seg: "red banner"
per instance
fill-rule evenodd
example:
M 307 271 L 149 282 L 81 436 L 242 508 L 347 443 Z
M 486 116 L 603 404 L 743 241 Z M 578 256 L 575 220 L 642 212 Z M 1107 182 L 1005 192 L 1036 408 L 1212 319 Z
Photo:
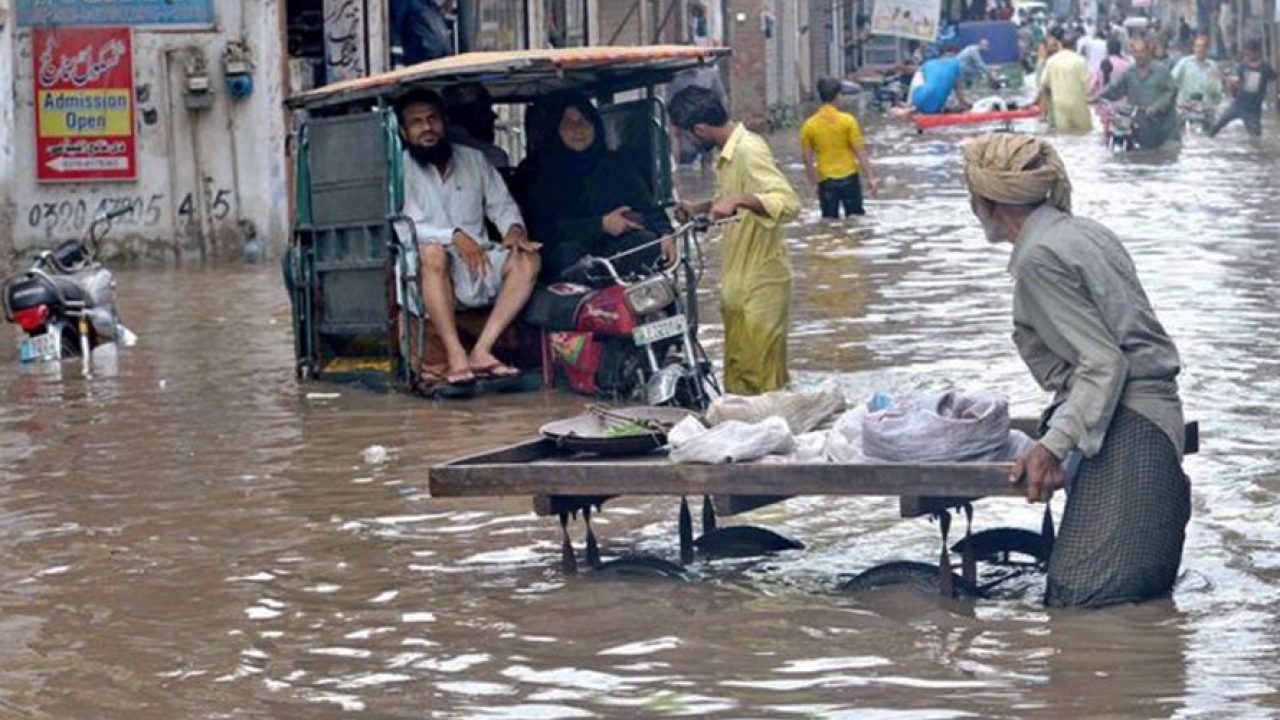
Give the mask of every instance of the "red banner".
M 37 164 L 37 179 L 43 182 L 70 181 L 130 181 L 136 179 L 137 164 L 131 30 L 126 27 L 55 27 L 33 28 L 33 69 Z

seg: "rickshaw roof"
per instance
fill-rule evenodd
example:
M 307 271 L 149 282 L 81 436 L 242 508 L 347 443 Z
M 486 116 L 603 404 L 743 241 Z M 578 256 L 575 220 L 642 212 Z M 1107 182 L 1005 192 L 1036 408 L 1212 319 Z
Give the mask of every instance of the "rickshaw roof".
M 320 108 L 385 96 L 394 96 L 411 87 L 439 89 L 461 82 L 479 82 L 488 89 L 496 103 L 524 102 L 559 91 L 574 89 L 592 92 L 619 92 L 669 81 L 677 72 L 700 65 L 716 63 L 731 52 L 726 48 L 679 45 L 654 46 L 607 46 L 578 48 L 469 53 L 441 58 L 379 74 L 340 82 L 294 95 L 287 100 L 291 107 Z

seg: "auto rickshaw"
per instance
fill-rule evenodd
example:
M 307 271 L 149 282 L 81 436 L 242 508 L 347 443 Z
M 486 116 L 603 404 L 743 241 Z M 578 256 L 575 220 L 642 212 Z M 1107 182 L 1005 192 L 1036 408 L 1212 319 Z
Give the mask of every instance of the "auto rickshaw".
M 430 394 L 439 386 L 422 372 L 434 345 L 419 286 L 419 259 L 411 221 L 403 215 L 402 147 L 393 100 L 416 86 L 440 91 L 456 83 L 477 82 L 485 86 L 507 121 L 499 127 L 499 141 L 518 163 L 533 138 L 522 131 L 520 121 L 528 104 L 558 92 L 573 90 L 592 96 L 604 117 L 610 149 L 629 152 L 643 170 L 653 197 L 665 206 L 674 202 L 670 140 L 664 106 L 655 89 L 683 70 L 721 61 L 729 50 L 688 46 L 649 46 L 473 53 L 439 59 L 377 75 L 338 83 L 290 97 L 288 106 L 304 115 L 294 134 L 296 216 L 284 271 L 292 302 L 297 377 Z M 516 326 L 505 340 L 507 357 L 525 371 L 515 383 L 505 382 L 501 389 L 536 388 L 548 383 L 546 342 Z M 460 314 L 458 326 L 465 329 L 469 320 Z

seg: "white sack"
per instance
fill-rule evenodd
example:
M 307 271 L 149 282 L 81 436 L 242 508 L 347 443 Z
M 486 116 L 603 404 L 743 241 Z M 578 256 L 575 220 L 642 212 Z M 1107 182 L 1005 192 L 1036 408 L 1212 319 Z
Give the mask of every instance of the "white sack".
M 812 431 L 828 419 L 846 408 L 845 397 L 834 384 L 825 384 L 815 390 L 806 392 L 776 391 L 754 396 L 724 395 L 714 400 L 706 414 L 707 420 L 712 427 L 731 420 L 756 423 L 772 416 L 779 416 L 785 420 L 792 433 L 798 435 Z
M 697 417 L 693 415 L 689 415 L 682 419 L 667 432 L 667 441 L 669 445 L 674 446 L 683 444 L 693 438 L 706 432 L 708 430 Z
M 761 459 L 760 463 L 772 463 L 785 464 L 790 463 L 813 464 L 819 464 L 827 462 L 825 455 L 825 445 L 827 441 L 827 431 L 815 431 L 795 436 L 795 450 L 787 455 L 770 455 Z
M 675 429 L 667 436 L 673 446 L 668 458 L 674 462 L 715 464 L 750 461 L 772 454 L 789 454 L 796 450 L 796 441 L 784 420 L 775 416 L 754 424 L 736 421 L 728 421 L 691 437 L 683 437 L 680 443 L 672 439 Z
M 1007 402 L 1002 395 L 991 393 L 963 393 L 951 391 L 939 394 L 924 394 L 895 399 L 895 405 L 881 411 L 868 413 L 862 418 L 862 450 L 867 457 L 892 462 L 957 462 L 973 460 L 1000 460 L 1023 444 L 1011 437 Z
M 824 449 L 824 457 L 828 462 L 841 463 L 861 463 L 866 461 L 862 451 L 862 421 L 867 412 L 866 408 L 859 406 L 844 412 L 836 421 L 833 426 L 826 434 Z

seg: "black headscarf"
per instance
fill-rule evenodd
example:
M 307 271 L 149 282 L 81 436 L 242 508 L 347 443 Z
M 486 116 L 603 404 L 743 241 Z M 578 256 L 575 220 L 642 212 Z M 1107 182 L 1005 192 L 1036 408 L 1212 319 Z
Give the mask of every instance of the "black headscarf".
M 587 97 L 581 93 L 571 92 L 556 97 L 556 101 L 549 116 L 553 120 L 546 129 L 545 146 L 545 160 L 547 169 L 566 179 L 581 177 L 603 158 L 607 152 L 607 146 L 604 123 L 599 112 Z M 572 150 L 565 145 L 560 135 L 559 127 L 566 112 L 571 108 L 575 109 L 594 127 L 594 140 L 586 150 L 580 152 Z

